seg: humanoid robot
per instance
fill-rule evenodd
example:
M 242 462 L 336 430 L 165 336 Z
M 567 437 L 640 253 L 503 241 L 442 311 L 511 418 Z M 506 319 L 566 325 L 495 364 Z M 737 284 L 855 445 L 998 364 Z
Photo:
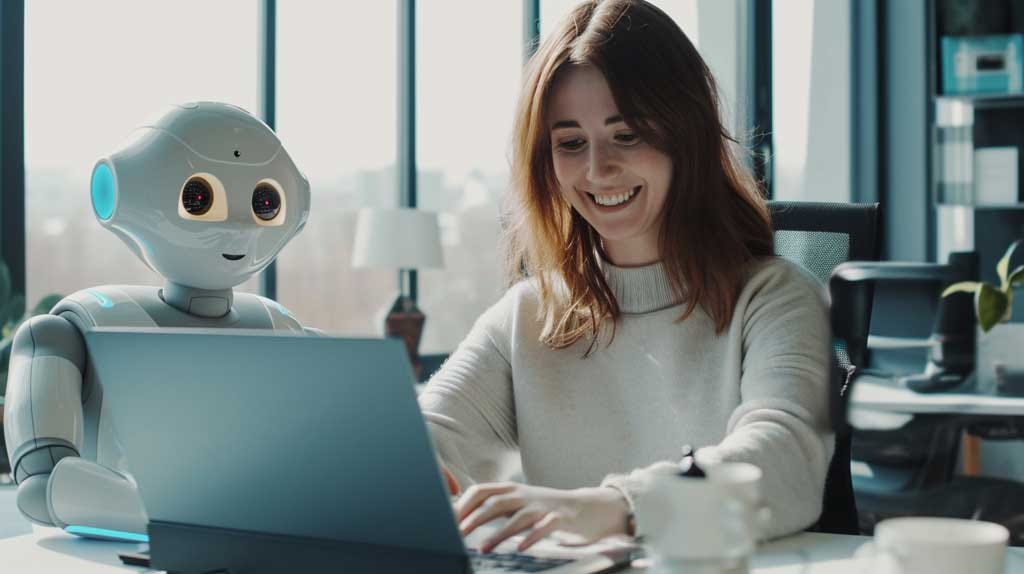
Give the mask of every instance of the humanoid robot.
M 90 370 L 83 333 L 95 327 L 176 327 L 272 329 L 280 331 L 309 332 L 286 309 L 270 299 L 231 290 L 267 266 L 307 221 L 310 203 L 309 184 L 269 127 L 240 108 L 220 103 L 202 102 L 175 106 L 137 130 L 116 152 L 97 161 L 91 176 L 92 207 L 100 224 L 122 239 L 149 267 L 166 279 L 163 287 L 108 285 L 84 289 L 60 301 L 49 314 L 35 317 L 23 324 L 16 333 L 11 354 L 4 425 L 13 476 L 18 485 L 17 504 L 22 514 L 36 524 L 60 527 L 83 536 L 137 540 L 146 531 L 147 517 L 104 407 L 103 391 Z

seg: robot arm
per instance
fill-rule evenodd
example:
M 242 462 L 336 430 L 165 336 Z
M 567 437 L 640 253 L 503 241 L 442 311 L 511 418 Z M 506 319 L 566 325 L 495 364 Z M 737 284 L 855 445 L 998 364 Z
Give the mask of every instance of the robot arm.
M 31 521 L 42 525 L 64 527 L 71 525 L 136 532 L 145 532 L 146 517 L 133 482 L 119 473 L 78 457 L 82 449 L 84 435 L 82 383 L 85 366 L 85 345 L 77 328 L 60 316 L 42 315 L 33 318 L 24 324 L 15 335 L 10 363 L 4 422 L 6 439 L 14 478 L 18 485 L 17 502 L 20 511 Z
M 45 525 L 53 525 L 46 499 L 48 479 L 56 463 L 67 456 L 79 456 L 83 440 L 82 384 L 85 361 L 84 343 L 77 329 L 65 319 L 50 314 L 32 318 L 18 329 L 14 339 L 9 367 L 4 426 L 7 446 L 11 461 L 12 475 L 18 486 L 17 503 L 20 511 L 31 521 Z
M 47 508 L 54 525 L 64 528 L 71 533 L 94 538 L 131 539 L 125 533 L 146 534 L 148 520 L 135 484 L 130 478 L 116 471 L 91 461 L 76 457 L 67 457 L 60 460 L 53 469 L 48 483 Z

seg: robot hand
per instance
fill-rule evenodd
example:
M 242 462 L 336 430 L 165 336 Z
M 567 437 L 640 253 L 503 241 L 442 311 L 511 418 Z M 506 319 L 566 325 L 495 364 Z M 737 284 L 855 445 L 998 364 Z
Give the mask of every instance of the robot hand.
M 148 519 L 135 484 L 129 477 L 93 462 L 77 457 L 68 457 L 59 461 L 50 475 L 46 491 L 46 507 L 53 524 L 77 535 L 90 537 L 122 540 L 127 539 L 138 539 L 136 535 L 145 534 Z
M 90 461 L 73 456 L 61 459 L 50 473 L 35 474 L 24 480 L 18 485 L 17 504 L 22 514 L 38 525 L 62 527 L 71 533 L 86 537 L 123 540 L 139 540 L 138 536 L 146 532 L 147 517 L 135 485 L 128 477 Z

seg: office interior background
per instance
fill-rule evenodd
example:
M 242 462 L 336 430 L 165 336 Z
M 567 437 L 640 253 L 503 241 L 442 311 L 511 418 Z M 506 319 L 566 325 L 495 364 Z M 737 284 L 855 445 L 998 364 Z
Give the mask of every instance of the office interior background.
M 50 293 L 64 295 L 97 284 L 162 284 L 162 280 L 94 220 L 89 201 L 89 176 L 95 160 L 110 151 L 150 114 L 171 103 L 208 99 L 234 103 L 271 124 L 312 186 L 312 210 L 308 224 L 268 271 L 239 288 L 275 297 L 304 323 L 334 334 L 379 337 L 383 310 L 395 297 L 397 273 L 351 267 L 356 212 L 362 207 L 401 206 L 438 212 L 446 266 L 415 273 L 417 302 L 427 317 L 420 353 L 441 356 L 453 350 L 477 317 L 504 292 L 499 207 L 508 186 L 511 125 L 524 57 L 575 0 L 376 0 L 372 2 L 306 2 L 299 0 L 177 0 L 170 2 L 123 0 L 2 0 L 0 24 L 0 251 L 29 307 Z M 945 94 L 941 88 L 939 13 L 951 0 L 655 0 L 697 44 L 719 81 L 728 125 L 749 150 L 751 162 L 773 200 L 882 203 L 883 260 L 940 261 L 952 250 L 974 248 L 975 217 L 984 217 L 996 237 L 982 258 L 997 258 L 1024 222 L 1018 198 L 987 206 L 948 192 L 950 181 L 964 182 L 942 137 Z M 978 27 L 1024 23 L 1024 2 L 989 0 L 955 3 L 977 7 Z M 999 110 L 998 122 L 1024 133 L 1024 98 L 958 98 L 960 107 Z M 1024 467 L 1011 446 L 997 445 L 985 459 L 987 472 L 1020 477 Z M 0 534 L 28 530 L 8 496 L 0 504 Z M 993 25 L 989 9 L 1002 4 L 1004 20 Z M 1020 146 L 1020 135 L 991 145 Z

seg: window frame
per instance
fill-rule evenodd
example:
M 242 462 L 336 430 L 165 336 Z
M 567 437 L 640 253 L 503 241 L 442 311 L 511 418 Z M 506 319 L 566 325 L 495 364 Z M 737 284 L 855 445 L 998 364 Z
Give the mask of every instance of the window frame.
M 26 266 L 24 88 L 24 37 L 25 21 L 24 0 L 6 0 L 0 4 L 0 141 L 0 177 L 4 183 L 0 196 L 0 253 L 10 269 L 13 292 L 24 293 L 26 288 Z M 417 209 L 416 108 L 416 41 L 415 32 L 416 0 L 400 0 L 398 13 L 399 75 L 397 164 L 399 188 L 399 207 Z M 755 105 L 749 116 L 758 133 L 770 133 L 771 92 L 770 87 L 770 0 L 750 0 L 756 24 L 747 29 L 755 63 L 751 91 L 760 97 L 749 98 Z M 276 120 L 276 48 L 277 0 L 259 0 L 259 98 L 261 119 L 274 130 Z M 540 37 L 540 0 L 521 0 L 523 13 L 523 53 L 525 62 L 536 50 Z M 271 299 L 277 299 L 276 262 L 263 271 L 260 280 L 262 294 Z M 408 280 L 408 290 L 413 300 L 417 300 L 417 271 L 411 270 L 404 276 L 400 271 L 396 278 L 400 289 L 404 278 Z M 762 116 L 765 108 L 768 114 L 767 124 Z M 767 61 L 767 78 L 762 67 Z M 762 23 L 766 13 L 768 25 Z M 758 49 L 767 45 L 769 50 Z

